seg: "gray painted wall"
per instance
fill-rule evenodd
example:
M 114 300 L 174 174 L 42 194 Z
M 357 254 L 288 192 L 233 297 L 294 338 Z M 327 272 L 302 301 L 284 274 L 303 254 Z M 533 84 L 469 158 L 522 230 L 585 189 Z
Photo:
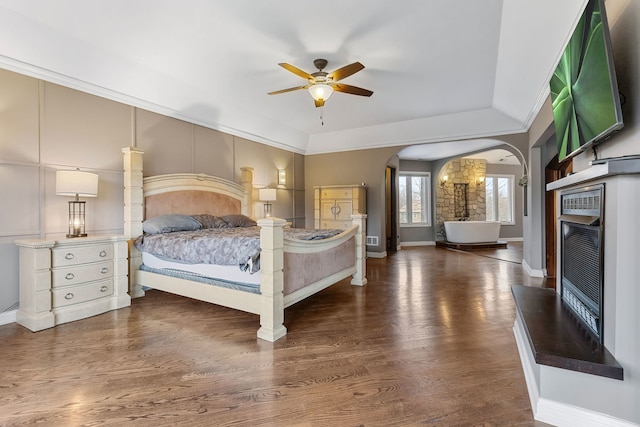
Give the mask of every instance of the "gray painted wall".
M 640 425 L 640 363 L 640 335 L 636 332 L 640 321 L 640 294 L 637 279 L 640 275 L 637 259 L 640 229 L 636 220 L 628 221 L 630 213 L 634 219 L 640 206 L 637 189 L 630 182 L 638 177 L 620 177 L 614 179 L 607 188 L 605 197 L 612 197 L 623 188 L 619 206 L 613 206 L 605 212 L 605 239 L 605 329 L 605 344 L 624 368 L 625 381 L 612 380 L 590 375 L 580 375 L 575 372 L 555 369 L 546 382 L 543 390 L 539 390 L 541 398 L 598 412 Z M 640 28 L 637 24 L 640 20 L 640 3 L 626 0 L 607 0 L 606 7 L 611 35 L 619 89 L 625 95 L 626 103 L 623 108 L 624 129 L 612 138 L 597 147 L 599 158 L 640 154 L 640 109 L 638 105 L 640 98 Z M 529 200 L 532 215 L 524 219 L 524 260 L 533 269 L 544 268 L 544 224 L 540 221 L 544 206 L 544 169 L 549 160 L 557 151 L 552 140 L 553 128 L 551 107 L 548 99 L 529 130 L 529 140 L 531 164 Z M 595 155 L 589 150 L 573 159 L 573 171 L 577 172 L 588 169 Z M 607 283 L 616 283 L 615 295 L 607 287 Z M 625 231 L 620 230 L 617 224 L 625 224 Z
M 306 212 L 313 212 L 314 200 L 313 187 L 323 185 L 341 185 L 365 183 L 367 188 L 367 236 L 379 236 L 379 246 L 367 246 L 367 251 L 383 254 L 387 251 L 384 237 L 386 233 L 385 194 L 385 169 L 387 165 L 399 166 L 396 154 L 402 148 L 391 147 L 335 153 L 311 155 L 305 156 L 305 166 Z M 313 229 L 313 219 L 311 214 L 306 217 L 306 226 Z

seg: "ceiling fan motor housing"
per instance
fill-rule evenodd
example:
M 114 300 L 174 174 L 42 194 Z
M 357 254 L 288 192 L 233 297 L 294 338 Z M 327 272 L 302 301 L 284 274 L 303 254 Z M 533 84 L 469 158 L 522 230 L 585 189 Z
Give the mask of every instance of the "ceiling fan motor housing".
M 315 59 L 313 62 L 315 67 L 319 70 L 322 71 L 327 66 L 328 62 L 326 59 Z

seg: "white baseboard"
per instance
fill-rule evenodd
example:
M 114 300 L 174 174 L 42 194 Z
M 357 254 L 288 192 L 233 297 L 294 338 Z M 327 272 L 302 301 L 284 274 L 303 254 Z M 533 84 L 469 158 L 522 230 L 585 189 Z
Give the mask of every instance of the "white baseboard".
M 387 252 L 386 251 L 380 252 L 371 252 L 367 251 L 366 254 L 367 257 L 372 258 L 384 258 L 387 256 Z
M 533 416 L 536 420 L 559 427 L 572 427 L 576 426 L 585 427 L 600 427 L 604 426 L 611 427 L 638 427 L 638 424 L 624 420 L 605 414 L 591 411 L 591 410 L 541 398 L 537 404 L 537 410 Z
M 3 325 L 16 322 L 17 310 L 10 310 L 12 311 L 8 311 L 1 313 L 0 314 L 0 325 Z
M 400 242 L 400 246 L 412 247 L 417 246 L 435 246 L 435 241 L 411 241 L 409 242 Z
M 531 277 L 544 278 L 545 276 L 545 271 L 543 270 L 535 270 L 530 267 L 524 258 L 522 261 L 522 266 L 527 274 Z
M 532 363 L 529 355 L 531 351 L 522 322 L 518 313 L 516 313 L 516 317 L 513 328 L 514 335 L 524 374 L 533 414 L 535 414 L 537 410 L 537 404 L 540 399 L 539 392 L 539 386 L 536 381 L 536 377 Z

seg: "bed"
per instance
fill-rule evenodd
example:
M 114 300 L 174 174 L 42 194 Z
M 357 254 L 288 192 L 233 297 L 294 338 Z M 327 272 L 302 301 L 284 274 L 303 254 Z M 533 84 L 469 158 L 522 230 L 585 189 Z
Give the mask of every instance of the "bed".
M 352 285 L 363 286 L 367 283 L 365 250 L 366 214 L 352 215 L 352 226 L 334 236 L 317 240 L 301 240 L 288 236 L 286 220 L 274 217 L 258 219 L 259 235 L 259 270 L 252 275 L 257 289 L 253 292 L 243 288 L 213 285 L 209 282 L 159 271 L 143 263 L 143 253 L 136 248 L 135 240 L 143 234 L 143 223 L 152 218 L 176 214 L 189 216 L 208 215 L 216 217 L 232 216 L 242 218 L 250 217 L 253 209 L 253 170 L 249 167 L 241 168 L 241 184 L 220 178 L 201 174 L 170 174 L 143 178 L 143 150 L 127 146 L 124 150 L 124 232 L 130 240 L 130 296 L 143 297 L 145 288 L 156 289 L 259 315 L 260 325 L 257 334 L 258 338 L 273 342 L 285 336 L 287 331 L 284 325 L 284 309 L 350 276 Z

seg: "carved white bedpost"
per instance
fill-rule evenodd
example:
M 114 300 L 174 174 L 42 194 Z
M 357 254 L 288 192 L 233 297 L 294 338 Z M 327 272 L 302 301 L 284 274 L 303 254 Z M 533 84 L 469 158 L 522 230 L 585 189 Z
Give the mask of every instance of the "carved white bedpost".
M 284 279 L 283 275 L 284 257 L 284 228 L 287 222 L 283 219 L 272 217 L 258 220 L 257 224 L 261 227 L 260 236 L 261 253 L 260 258 L 260 282 L 261 298 L 260 321 L 261 326 L 257 333 L 258 338 L 273 342 L 286 335 L 287 330 L 283 324 L 284 320 L 284 297 L 283 293 Z
M 122 149 L 123 154 L 124 176 L 124 234 L 129 240 L 129 293 L 132 298 L 144 296 L 144 292 L 141 286 L 137 282 L 137 272 L 142 262 L 141 254 L 133 244 L 133 239 L 142 234 L 142 223 L 144 216 L 143 179 L 143 150 L 135 147 L 126 147 Z
M 357 225 L 358 229 L 355 236 L 356 242 L 356 271 L 352 277 L 351 284 L 354 285 L 364 286 L 367 282 L 366 273 L 366 222 L 367 214 L 351 214 L 352 224 Z
M 253 217 L 253 202 L 252 198 L 253 194 L 253 167 L 241 167 L 241 185 L 245 188 L 245 192 L 243 205 L 242 210 L 243 208 L 242 214 L 247 215 L 245 216 Z

